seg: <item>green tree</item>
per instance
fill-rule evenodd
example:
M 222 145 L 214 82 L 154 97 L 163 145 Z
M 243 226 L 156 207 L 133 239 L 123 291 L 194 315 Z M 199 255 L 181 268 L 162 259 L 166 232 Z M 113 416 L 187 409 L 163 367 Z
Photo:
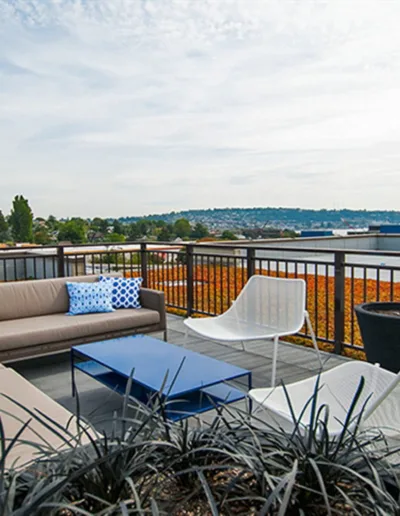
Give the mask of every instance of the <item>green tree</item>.
M 181 219 L 176 220 L 174 224 L 174 231 L 178 237 L 182 238 L 189 237 L 191 233 L 191 226 L 188 220 L 184 218 L 179 218 Z
M 118 233 L 112 232 L 114 233 L 109 233 L 105 235 L 104 240 L 104 242 L 124 242 L 126 239 L 125 235 Z
M 125 226 L 117 219 L 116 218 L 113 222 L 113 233 L 120 234 L 122 234 L 122 236 L 125 232 Z
M 58 234 L 58 241 L 66 241 L 70 242 L 74 244 L 79 243 L 86 243 L 86 223 L 83 219 L 75 218 L 77 219 L 72 219 L 61 224 Z
M 144 219 L 142 219 L 137 222 L 137 227 L 139 231 L 140 235 L 140 237 L 147 236 L 152 227 L 152 222 Z
M 55 216 L 51 215 L 47 218 L 46 224 L 50 232 L 55 232 L 58 230 L 60 223 Z
M 35 244 L 41 245 L 45 245 L 50 243 L 52 239 L 47 223 L 45 219 L 41 217 L 36 217 L 33 222 L 33 240 Z
M 51 243 L 52 239 L 48 229 L 47 226 L 40 226 L 42 227 L 37 227 L 34 231 L 33 236 L 34 242 L 39 245 L 46 245 Z
M 103 219 L 99 217 L 95 217 L 90 223 L 90 227 L 93 231 L 98 232 L 104 234 L 106 233 L 109 225 L 109 223 L 107 219 Z
M 224 240 L 236 240 L 238 239 L 235 234 L 231 231 L 227 230 L 224 230 L 221 236 L 221 239 Z
M 155 221 L 154 220 L 155 227 L 160 228 L 164 228 L 167 224 L 164 220 L 160 219 Z
M 190 237 L 197 239 L 203 238 L 209 236 L 209 232 L 207 226 L 203 225 L 203 224 L 199 222 L 195 224 L 194 228 L 191 233 Z
M 131 223 L 128 227 L 127 232 L 128 235 L 128 239 L 131 241 L 135 241 L 139 239 L 143 236 L 141 233 L 140 229 L 136 223 Z
M 173 233 L 174 227 L 170 224 L 165 225 L 167 226 L 162 227 L 157 237 L 157 240 L 162 242 L 163 241 L 172 241 L 175 236 L 174 231 Z
M 0 242 L 6 242 L 9 238 L 9 227 L 7 222 L 1 210 L 0 211 Z
M 17 195 L 14 199 L 9 221 L 13 239 L 18 242 L 32 242 L 33 238 L 33 233 L 32 229 L 33 225 L 33 214 L 28 202 L 22 195 Z

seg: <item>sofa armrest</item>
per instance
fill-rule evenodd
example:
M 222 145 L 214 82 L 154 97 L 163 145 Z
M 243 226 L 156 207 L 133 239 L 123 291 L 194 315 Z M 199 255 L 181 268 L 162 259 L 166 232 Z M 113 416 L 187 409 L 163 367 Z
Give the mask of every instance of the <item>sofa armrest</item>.
M 155 310 L 159 312 L 160 316 L 160 321 L 161 329 L 166 329 L 166 320 L 165 301 L 164 292 L 152 289 L 144 288 L 140 288 L 140 301 L 143 308 Z

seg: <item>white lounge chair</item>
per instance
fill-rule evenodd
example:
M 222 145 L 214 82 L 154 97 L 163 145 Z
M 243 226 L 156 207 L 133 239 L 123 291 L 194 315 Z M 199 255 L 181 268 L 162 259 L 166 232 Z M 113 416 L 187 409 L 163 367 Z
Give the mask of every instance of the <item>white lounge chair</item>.
M 306 298 L 306 285 L 304 280 L 298 279 L 275 278 L 258 275 L 253 275 L 248 281 L 229 309 L 221 315 L 208 318 L 189 318 L 184 321 L 186 328 L 208 339 L 227 342 L 241 342 L 244 350 L 246 341 L 265 339 L 274 341 L 271 385 L 275 386 L 278 342 L 280 337 L 295 334 L 301 329 L 306 319 L 321 368 L 322 364 L 315 336 L 308 313 L 305 308 Z
M 317 407 L 325 405 L 329 408 L 328 430 L 331 435 L 339 435 L 342 431 L 345 419 L 362 377 L 366 380 L 364 386 L 355 408 L 352 424 L 356 424 L 356 421 L 365 404 L 365 410 L 361 415 L 361 427 L 365 429 L 370 428 L 379 428 L 388 439 L 397 441 L 400 448 L 400 371 L 397 375 L 376 365 L 358 361 L 347 362 L 320 374 Z M 317 375 L 285 386 L 288 397 L 283 386 L 272 388 L 257 388 L 249 391 L 249 397 L 254 401 L 262 406 L 269 422 L 275 426 L 279 426 L 289 431 L 293 430 L 295 426 L 293 414 L 297 420 L 301 416 L 300 426 L 307 430 L 310 420 L 311 402 L 302 414 L 302 411 L 312 397 L 316 386 Z M 288 400 L 290 400 L 291 409 Z

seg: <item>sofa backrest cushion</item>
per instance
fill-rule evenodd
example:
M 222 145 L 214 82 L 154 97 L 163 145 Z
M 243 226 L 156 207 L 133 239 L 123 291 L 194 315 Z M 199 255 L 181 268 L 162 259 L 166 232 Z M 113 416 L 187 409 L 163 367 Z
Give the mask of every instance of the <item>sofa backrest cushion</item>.
M 64 312 L 67 312 L 69 308 L 69 299 L 66 284 L 67 281 L 80 282 L 93 282 L 98 281 L 98 276 L 94 275 L 71 277 L 23 281 L 4 283 L 0 283 L 0 320 L 7 320 L 24 318 Z

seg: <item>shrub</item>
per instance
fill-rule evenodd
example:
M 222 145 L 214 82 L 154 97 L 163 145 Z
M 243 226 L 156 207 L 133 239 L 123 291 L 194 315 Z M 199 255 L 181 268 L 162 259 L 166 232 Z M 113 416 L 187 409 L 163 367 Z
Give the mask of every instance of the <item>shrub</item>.
M 47 514 L 70 516 L 77 514 L 115 515 L 120 514 L 172 514 L 231 515 L 235 514 L 284 515 L 395 515 L 399 509 L 399 465 L 391 466 L 388 459 L 393 450 L 387 444 L 379 431 L 360 431 L 358 424 L 351 426 L 352 408 L 339 437 L 331 437 L 325 428 L 329 417 L 327 407 L 318 407 L 317 388 L 310 402 L 312 406 L 309 432 L 305 433 L 295 421 L 293 432 L 287 433 L 242 410 L 225 407 L 218 408 L 211 424 L 182 422 L 171 424 L 164 418 L 164 407 L 147 408 L 137 404 L 130 405 L 126 396 L 122 417 L 113 419 L 112 435 L 92 438 L 89 445 L 83 446 L 79 439 L 71 439 L 70 450 L 51 456 L 43 449 L 44 456 L 25 471 L 5 473 L 1 467 L 0 490 L 1 515 L 29 516 Z M 2 447 L 2 465 L 6 450 Z

